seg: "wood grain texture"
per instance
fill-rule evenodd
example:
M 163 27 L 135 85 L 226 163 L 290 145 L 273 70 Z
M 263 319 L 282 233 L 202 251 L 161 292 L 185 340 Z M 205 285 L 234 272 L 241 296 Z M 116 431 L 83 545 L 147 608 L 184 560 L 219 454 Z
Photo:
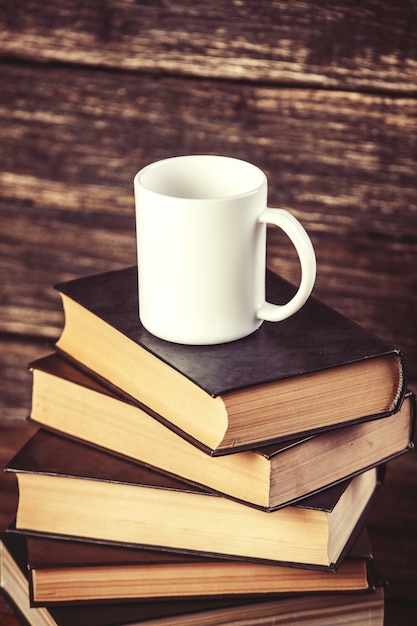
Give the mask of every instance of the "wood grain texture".
M 49 62 L 60 62 L 130 70 L 153 71 L 211 78 L 281 83 L 361 90 L 416 93 L 417 45 L 417 6 L 415 1 L 367 0 L 359 2 L 325 0 L 319 3 L 297 0 L 290 3 L 280 0 L 219 1 L 215 3 L 154 0 L 90 0 L 86 3 L 75 0 L 58 0 L 51 5 L 38 0 L 15 1 L 1 0 L 0 53 L 15 58 Z

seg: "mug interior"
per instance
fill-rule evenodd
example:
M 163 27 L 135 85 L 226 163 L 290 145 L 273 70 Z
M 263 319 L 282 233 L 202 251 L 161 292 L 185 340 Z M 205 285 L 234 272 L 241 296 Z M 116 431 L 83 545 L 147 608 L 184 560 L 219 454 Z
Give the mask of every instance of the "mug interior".
M 175 157 L 154 163 L 144 168 L 138 175 L 138 181 L 141 186 L 156 194 L 185 199 L 205 199 L 209 200 L 247 195 L 256 191 L 265 183 L 266 177 L 262 170 L 251 164 L 235 158 L 207 155 L 189 155 L 191 156 Z

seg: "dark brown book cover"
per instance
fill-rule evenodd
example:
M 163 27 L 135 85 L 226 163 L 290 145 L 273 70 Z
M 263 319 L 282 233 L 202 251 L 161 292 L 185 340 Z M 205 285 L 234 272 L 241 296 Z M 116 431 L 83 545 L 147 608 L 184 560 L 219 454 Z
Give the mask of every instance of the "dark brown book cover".
M 117 578 L 119 568 L 133 567 L 132 576 L 145 576 L 148 568 L 154 590 L 151 594 L 146 583 L 143 597 L 135 584 L 135 591 L 126 588 L 129 584 L 125 578 L 125 592 L 121 588 L 111 593 L 111 602 L 123 602 L 144 599 L 156 599 L 204 597 L 218 598 L 239 597 L 267 598 L 276 595 L 290 595 L 298 593 L 335 593 L 359 591 L 369 591 L 369 567 L 373 556 L 367 531 L 364 527 L 350 549 L 338 572 L 315 572 L 305 569 L 297 569 L 297 573 L 288 578 L 286 566 L 268 566 L 257 564 L 227 561 L 206 555 L 201 556 L 125 546 L 48 535 L 43 533 L 32 533 L 18 530 L 12 523 L 6 532 L 19 535 L 16 545 L 25 550 L 32 606 L 79 604 L 103 601 L 103 581 L 96 583 L 96 571 L 106 567 L 110 575 L 109 584 L 112 589 L 113 577 Z M 70 593 L 71 579 L 65 576 L 54 593 L 53 582 L 48 582 L 49 588 L 45 596 L 45 582 L 40 584 L 44 594 L 39 597 L 35 594 L 33 573 L 40 574 L 45 571 L 53 574 L 54 570 L 62 571 L 67 570 L 75 580 L 85 572 L 90 572 L 90 577 L 83 575 L 83 590 L 80 597 L 74 591 Z M 198 578 L 197 595 L 195 585 L 193 592 L 187 593 L 187 582 L 173 583 L 175 588 L 164 595 L 170 577 L 177 577 L 186 581 L 189 576 Z M 239 584 L 243 573 L 244 578 L 260 576 L 261 585 Z M 222 582 L 229 572 L 233 579 L 233 584 L 227 583 L 227 591 Z M 211 589 L 215 572 L 217 581 L 215 590 Z M 158 589 L 159 579 L 162 583 L 162 588 Z M 268 587 L 267 574 L 272 586 Z
M 136 404 L 129 401 L 128 397 L 121 397 L 110 389 L 101 381 L 94 377 L 91 372 L 87 372 L 78 364 L 67 360 L 59 353 L 52 353 L 32 361 L 28 366 L 30 370 L 38 370 L 46 373 L 51 376 L 58 377 L 96 392 L 116 397 L 122 402 Z M 315 437 L 320 436 L 319 432 L 300 435 L 260 446 L 251 449 L 256 453 L 270 459 L 291 447 L 300 445 L 304 442 Z M 410 435 L 410 442 L 414 441 L 415 417 L 415 396 L 413 392 L 406 390 L 403 395 L 403 400 L 407 397 L 411 398 L 412 410 L 411 426 Z
M 99 604 L 73 605 L 62 607 L 52 607 L 45 609 L 56 622 L 58 626 L 111 626 L 133 624 L 150 621 L 159 618 L 184 615 L 235 606 L 252 604 L 256 602 L 252 597 L 245 602 L 241 599 L 207 599 L 195 598 L 197 599 L 156 601 L 140 601 L 121 603 L 106 602 Z M 22 576 L 27 582 L 28 600 L 29 602 L 29 588 L 26 552 L 24 543 L 19 535 L 11 533 L 3 533 L 0 537 L 0 551 L 3 544 L 14 560 Z M 15 602 L 9 590 L 0 585 L 0 589 L 18 611 L 25 623 L 31 624 L 34 623 L 26 618 L 27 612 Z M 2 574 L 4 555 L 1 556 L 0 563 L 0 574 Z
M 28 569 L 35 569 L 61 567 L 77 567 L 103 565 L 113 565 L 189 563 L 206 561 L 223 563 L 225 559 L 218 559 L 209 555 L 203 556 L 181 553 L 168 552 L 161 550 L 143 549 L 139 547 L 116 545 L 66 537 L 60 538 L 41 534 L 18 531 L 13 523 L 7 530 L 7 532 L 20 535 L 26 543 Z M 369 538 L 366 528 L 364 526 L 349 550 L 346 558 L 355 559 L 373 559 Z
M 222 457 L 211 458 L 182 437 L 178 436 L 139 407 L 113 394 L 96 379 L 54 353 L 32 362 L 33 386 L 31 418 L 42 426 L 121 456 L 135 460 L 191 483 L 263 509 L 271 511 L 293 503 L 309 494 L 347 478 L 405 452 L 410 447 L 414 421 L 414 397 L 410 392 L 398 412 L 381 420 L 372 420 L 293 439 Z M 254 462 L 259 471 L 245 472 L 245 468 Z M 375 443 L 370 450 L 360 443 L 372 439 Z M 294 463 L 298 472 L 287 471 Z
M 239 599 L 204 599 L 157 601 L 141 601 L 122 603 L 109 603 L 31 608 L 29 604 L 29 587 L 27 575 L 25 546 L 17 535 L 3 533 L 0 539 L 0 590 L 14 608 L 24 623 L 30 626 L 39 623 L 38 611 L 43 611 L 43 619 L 49 619 L 58 626 L 124 626 L 142 623 L 175 625 L 186 624 L 190 626 L 200 623 L 221 624 L 239 624 L 249 620 L 261 624 L 270 624 L 276 614 L 282 616 L 288 613 L 290 620 L 294 617 L 294 601 L 298 611 L 317 612 L 331 608 L 338 615 L 349 615 L 350 603 L 354 601 L 355 611 L 361 610 L 368 618 L 370 611 L 374 611 L 379 615 L 383 606 L 383 582 L 376 571 L 370 571 L 370 589 L 376 590 L 376 593 L 307 595 L 297 595 L 293 598 L 280 596 L 267 600 L 250 598 L 246 601 Z M 6 570 L 13 571 L 13 583 L 5 576 Z M 357 603 L 364 605 L 360 610 Z
M 108 453 L 102 450 L 87 446 L 80 442 L 41 428 L 17 453 L 6 466 L 6 471 L 45 474 L 60 476 L 68 476 L 115 483 L 139 485 L 155 489 L 163 489 L 201 494 L 209 497 L 222 498 L 205 489 L 155 470 L 138 462 L 134 462 Z M 345 480 L 299 501 L 290 506 L 330 512 L 335 506 L 351 480 Z
M 115 333 L 147 353 L 213 398 L 228 398 L 254 388 L 259 394 L 268 393 L 269 383 L 277 384 L 296 379 L 306 380 L 313 375 L 362 364 L 372 368 L 383 359 L 390 371 L 391 381 L 383 380 L 379 389 L 368 383 L 367 397 L 373 400 L 365 414 L 362 405 L 355 405 L 352 416 L 342 418 L 344 424 L 387 415 L 398 409 L 405 392 L 405 369 L 401 353 L 311 296 L 300 312 L 279 323 L 264 322 L 260 328 L 248 337 L 233 342 L 211 346 L 195 346 L 175 344 L 157 338 L 144 329 L 139 320 L 137 267 L 90 276 L 55 285 L 59 293 L 93 315 L 111 332 Z M 158 408 L 160 393 L 165 393 L 163 378 L 157 384 L 156 394 L 144 399 L 139 391 L 125 388 L 111 360 L 98 354 L 100 348 L 90 347 L 83 357 L 71 353 L 65 340 L 69 334 L 64 330 L 56 344 L 57 349 L 99 378 L 115 391 L 144 406 L 153 416 L 211 455 L 225 454 L 324 429 L 338 427 L 341 421 L 336 413 L 322 424 L 309 426 L 311 406 L 302 417 L 307 423 L 300 428 L 295 420 L 288 433 L 288 424 L 281 433 L 274 428 L 261 427 L 249 436 L 236 426 L 241 417 L 235 418 L 235 430 L 216 445 L 209 444 L 202 435 L 193 432 L 192 420 L 182 427 L 175 418 Z M 272 272 L 267 271 L 267 290 L 270 301 L 279 302 L 288 298 L 295 288 Z M 156 384 L 147 380 L 146 366 L 140 373 L 143 379 L 141 391 Z M 351 389 L 345 379 L 343 389 L 357 398 L 356 381 Z M 87 363 L 93 351 L 99 366 Z M 285 401 L 289 407 L 293 401 L 290 394 Z M 327 411 L 320 399 L 320 410 Z M 290 393 L 299 395 L 299 387 Z M 383 393 L 384 402 L 378 402 Z
M 264 322 L 260 328 L 250 336 L 234 342 L 208 346 L 193 346 L 176 344 L 156 338 L 141 325 L 138 315 L 139 308 L 136 266 L 124 269 L 95 275 L 59 284 L 55 288 L 95 314 L 121 333 L 147 350 L 181 373 L 214 397 L 236 390 L 334 367 L 395 352 L 402 358 L 398 352 L 351 321 L 316 299 L 311 297 L 299 312 L 280 323 Z M 267 290 L 270 300 L 278 303 L 287 301 L 294 290 L 293 286 L 269 270 L 267 276 Z
M 29 474 L 68 477 L 114 484 L 139 486 L 143 488 L 199 496 L 218 499 L 220 510 L 216 524 L 221 518 L 226 499 L 200 488 L 156 471 L 137 462 L 133 462 L 48 431 L 40 429 L 23 447 L 6 466 L 6 471 L 16 472 L 20 475 Z M 222 558 L 244 558 L 262 562 L 275 562 L 288 565 L 336 570 L 340 564 L 362 527 L 368 511 L 378 490 L 378 485 L 362 512 L 351 510 L 356 523 L 336 561 L 326 565 L 313 562 L 284 561 L 264 556 L 251 556 L 233 551 L 217 552 L 207 547 L 202 552 Z M 332 512 L 353 479 L 342 482 L 291 505 L 294 509 L 311 509 L 324 514 Z M 192 553 L 196 550 L 186 547 L 183 539 L 181 547 L 155 543 L 150 546 L 145 541 L 142 547 L 150 547 Z M 235 504 L 240 508 L 241 524 L 246 523 L 246 513 L 255 508 L 242 504 Z M 268 513 L 261 510 L 261 516 L 272 516 L 279 515 L 280 511 Z M 383 480 L 382 472 L 383 467 L 378 468 L 378 484 Z M 165 533 L 169 528 L 169 519 L 164 523 Z M 31 530 L 30 527 L 19 526 L 21 530 Z M 131 543 L 127 540 L 120 538 L 120 543 Z M 203 504 L 203 500 L 199 501 L 192 506 Z M 134 544 L 141 545 L 139 537 Z M 233 516 L 238 512 L 234 509 Z M 200 548 L 197 553 L 202 554 Z

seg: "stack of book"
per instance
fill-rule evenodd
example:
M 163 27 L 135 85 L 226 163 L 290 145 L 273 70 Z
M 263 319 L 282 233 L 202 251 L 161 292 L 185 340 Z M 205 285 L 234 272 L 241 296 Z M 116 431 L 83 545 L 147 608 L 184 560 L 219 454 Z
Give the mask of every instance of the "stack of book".
M 169 343 L 152 336 L 139 324 L 136 267 L 73 280 L 57 286 L 65 311 L 65 325 L 53 353 L 31 364 L 33 375 L 32 420 L 41 427 L 5 468 L 17 476 L 19 495 L 16 520 L 2 537 L 1 578 L 5 592 L 29 624 L 162 624 L 167 625 L 272 624 L 342 624 L 349 615 L 349 624 L 383 624 L 383 589 L 373 568 L 365 521 L 380 486 L 386 462 L 412 448 L 415 397 L 407 392 L 402 355 L 313 297 L 295 316 L 278 324 L 265 322 L 255 334 L 235 342 L 214 346 L 188 346 Z M 266 284 L 270 300 L 288 299 L 293 287 L 269 271 Z

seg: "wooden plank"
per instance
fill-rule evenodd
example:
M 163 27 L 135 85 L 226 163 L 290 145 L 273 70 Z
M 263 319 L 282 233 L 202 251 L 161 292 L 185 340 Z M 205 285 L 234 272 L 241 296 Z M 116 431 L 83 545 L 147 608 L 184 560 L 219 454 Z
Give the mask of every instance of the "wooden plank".
M 51 5 L 38 0 L 27 0 L 23 2 L 3 2 L 0 14 L 0 54 L 20 59 L 99 66 L 128 70 L 152 71 L 202 77 L 249 81 L 262 81 L 359 90 L 416 93 L 417 6 L 415 2 L 396 2 L 369 0 L 352 3 L 348 0 L 315 2 L 274 0 L 223 1 L 209 4 L 200 0 L 193 2 L 149 2 L 145 0 L 117 0 L 81 3 L 75 0 L 58 0 Z
M 0 139 L 2 144 L 0 185 L 3 198 L 18 199 L 44 209 L 65 207 L 76 211 L 79 219 L 96 211 L 109 210 L 115 215 L 130 214 L 133 207 L 133 175 L 147 162 L 175 154 L 196 152 L 219 153 L 249 159 L 263 167 L 270 178 L 270 203 L 291 206 L 305 216 L 314 230 L 343 233 L 347 230 L 397 236 L 399 222 L 413 236 L 417 231 L 417 223 L 408 216 L 417 210 L 415 168 L 416 160 L 417 100 L 305 89 L 285 89 L 183 79 L 144 77 L 52 67 L 2 64 L 3 83 L 0 98 Z
M 0 96 L 0 228 L 0 279 L 4 286 L 0 303 L 0 332 L 55 338 L 62 324 L 61 305 L 51 286 L 61 280 L 132 264 L 136 260 L 133 187 L 133 174 L 146 163 L 175 154 L 195 152 L 221 153 L 253 161 L 265 169 L 270 179 L 269 204 L 289 208 L 304 223 L 316 246 L 318 261 L 316 295 L 405 352 L 413 378 L 417 377 L 417 338 L 413 331 L 417 297 L 415 286 L 417 275 L 416 165 L 417 157 L 417 100 L 406 98 L 231 84 L 183 79 L 142 77 L 68 68 L 2 64 L 3 87 Z M 286 240 L 274 229 L 270 236 L 269 265 L 296 282 L 299 264 Z

